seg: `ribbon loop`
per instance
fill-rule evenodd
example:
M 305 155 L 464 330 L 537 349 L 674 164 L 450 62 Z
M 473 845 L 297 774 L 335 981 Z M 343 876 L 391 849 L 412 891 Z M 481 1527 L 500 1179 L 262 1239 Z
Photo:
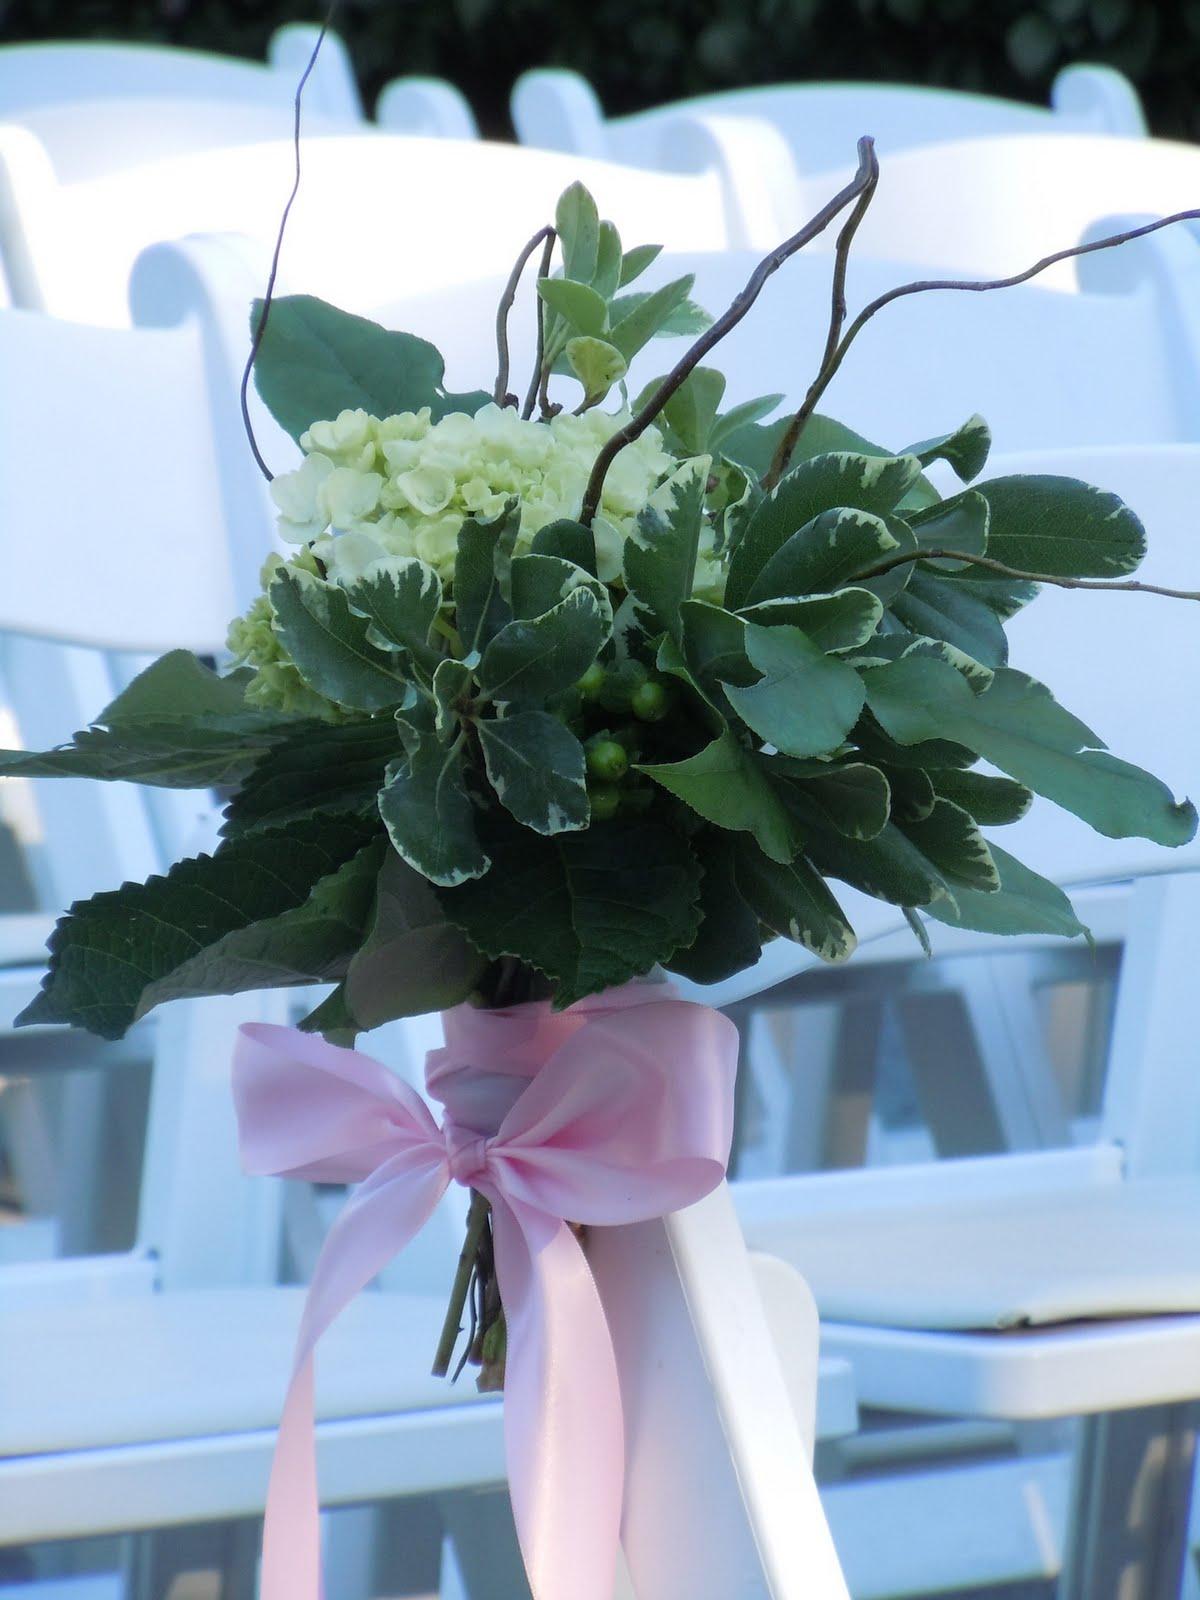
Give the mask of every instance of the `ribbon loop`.
M 584 1254 L 566 1221 L 613 1225 L 663 1215 L 703 1198 L 724 1176 L 731 1138 L 737 1032 L 725 1017 L 652 986 L 630 984 L 555 1014 L 545 1002 L 490 1013 L 463 1006 L 445 1015 L 447 1046 L 430 1053 L 426 1081 L 448 1110 L 440 1129 L 421 1097 L 372 1059 L 291 1029 L 261 1024 L 242 1028 L 233 1065 L 242 1157 L 248 1171 L 362 1183 L 324 1242 L 305 1308 L 267 1496 L 261 1600 L 320 1600 L 320 1578 L 313 1406 L 313 1349 L 342 1307 L 424 1226 L 450 1181 L 482 1189 L 491 1201 L 497 1275 L 508 1324 L 505 1433 L 514 1516 L 534 1600 L 612 1600 L 624 1473 L 624 1445 L 616 1364 L 604 1311 Z

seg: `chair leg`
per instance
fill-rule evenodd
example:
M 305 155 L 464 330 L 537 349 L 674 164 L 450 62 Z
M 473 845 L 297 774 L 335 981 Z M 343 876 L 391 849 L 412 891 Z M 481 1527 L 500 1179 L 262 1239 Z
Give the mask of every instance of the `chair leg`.
M 440 1507 L 448 1538 L 453 1548 L 459 1586 L 455 1600 L 504 1600 L 527 1600 L 529 1590 L 517 1542 L 507 1488 L 475 1492 L 462 1492 L 442 1497 Z M 452 1600 L 448 1584 L 443 1591 L 446 1600 Z
M 1083 1419 L 1078 1443 L 1070 1529 L 1058 1600 L 1178 1600 L 1183 1580 L 1200 1403 L 1190 1402 L 1114 1413 Z

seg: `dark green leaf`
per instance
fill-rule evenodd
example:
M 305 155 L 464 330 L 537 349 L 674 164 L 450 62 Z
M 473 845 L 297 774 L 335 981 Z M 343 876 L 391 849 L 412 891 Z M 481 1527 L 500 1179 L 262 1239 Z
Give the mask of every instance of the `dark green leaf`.
M 811 594 L 800 596 L 783 596 L 744 607 L 741 614 L 747 622 L 765 625 L 784 623 L 801 629 L 822 651 L 835 652 L 862 647 L 872 638 L 883 614 L 883 603 L 867 589 L 849 587 L 830 594 Z
M 512 616 L 508 595 L 511 562 L 520 524 L 520 505 L 514 498 L 494 519 L 465 518 L 458 535 L 454 583 L 455 618 L 463 652 L 468 656 L 481 651 Z
M 486 882 L 467 883 L 439 896 L 446 913 L 487 956 L 513 955 L 537 968 L 556 983 L 555 1005 L 559 1008 L 645 973 L 695 940 L 701 869 L 682 835 L 653 824 L 604 823 L 580 832 L 541 837 L 500 818 L 492 818 L 485 837 L 495 868 Z
M 429 880 L 440 885 L 453 885 L 484 874 L 490 862 L 479 842 L 476 827 L 476 813 L 466 789 L 464 744 L 460 738 L 448 751 L 428 735 L 417 740 L 408 759 L 391 765 L 378 800 L 379 810 L 395 848 L 406 861 Z
M 944 769 L 931 771 L 929 776 L 937 793 L 954 802 L 970 813 L 978 823 L 987 827 L 1014 823 L 1028 812 L 1034 797 L 1030 789 L 1014 780 L 970 771 Z
M 987 692 L 976 696 L 958 672 L 941 662 L 921 657 L 912 657 L 864 672 L 870 709 L 892 737 L 905 744 L 948 734 L 1038 793 L 1044 794 L 1109 837 L 1141 836 L 1169 846 L 1187 842 L 1196 830 L 1196 812 L 1190 802 L 1175 803 L 1168 789 L 1155 777 L 1108 754 L 1095 734 L 1056 703 L 1047 687 L 1011 669 L 1001 669 Z
M 1142 523 L 1117 495 L 1064 476 L 1025 475 L 992 479 L 979 487 L 991 509 L 988 554 L 995 559 L 1013 568 L 1058 576 L 1114 578 L 1133 572 L 1145 556 L 1146 542 Z M 977 579 L 987 582 L 986 573 L 977 570 Z
M 435 421 L 452 410 L 473 413 L 491 397 L 482 392 L 450 396 L 443 387 L 444 362 L 434 345 L 407 333 L 393 332 L 311 296 L 295 295 L 275 298 L 255 364 L 255 380 L 260 395 L 276 420 L 296 441 L 315 421 L 335 419 L 342 410 L 360 408 L 379 418 L 430 406 Z M 258 326 L 263 302 L 256 300 L 252 315 L 252 329 Z
M 647 507 L 639 516 L 635 532 L 625 541 L 623 557 L 625 581 L 644 631 L 651 636 L 666 631 L 678 640 L 681 636 L 680 607 L 691 595 L 703 521 L 706 464 L 703 459 L 682 467 L 666 487 L 671 505 L 663 511 Z
M 887 766 L 884 770 L 889 786 L 891 798 L 891 815 L 900 824 L 927 819 L 933 812 L 937 798 L 927 771 L 918 767 L 901 767 Z
M 1000 619 L 993 610 L 971 593 L 955 578 L 936 575 L 931 571 L 912 571 L 905 591 L 891 599 L 890 610 L 897 620 L 912 633 L 943 640 L 987 667 L 1001 667 L 1007 659 L 1007 642 Z
M 904 906 L 925 906 L 949 894 L 946 883 L 935 867 L 907 838 L 895 824 L 889 822 L 876 838 L 852 842 L 833 831 L 810 831 L 806 834 L 805 853 L 821 873 L 841 880 L 886 903 Z
M 738 714 L 763 740 L 786 754 L 801 757 L 825 754 L 840 747 L 859 717 L 864 701 L 863 681 L 852 667 L 824 653 L 798 628 L 781 625 L 766 628 L 749 623 L 745 635 L 746 651 L 752 665 L 764 675 L 760 682 L 748 688 L 725 684 L 726 695 Z
M 472 707 L 473 674 L 463 661 L 447 657 L 441 660 L 434 673 L 432 689 L 435 712 L 434 729 L 440 739 L 446 740 L 454 735 L 461 717 Z
M 694 941 L 685 949 L 678 949 L 666 964 L 671 970 L 699 984 L 715 984 L 753 965 L 760 957 L 762 944 L 759 921 L 739 891 L 734 875 L 734 842 L 720 829 L 706 829 L 692 841 L 703 866 L 699 907 L 702 919 Z
M 890 815 L 891 793 L 888 777 L 876 767 L 856 762 L 834 763 L 774 756 L 768 758 L 769 769 L 789 778 L 790 806 L 799 798 L 803 806 L 795 813 L 803 819 L 806 807 L 810 807 L 822 824 L 855 839 L 872 839 L 883 829 Z
M 352 611 L 345 591 L 304 571 L 281 568 L 269 587 L 276 631 L 308 686 L 346 707 L 370 712 L 403 703 L 412 688 L 402 658 L 369 642 L 370 621 Z
M 801 854 L 786 866 L 768 859 L 751 840 L 737 841 L 736 872 L 738 886 L 761 921 L 779 935 L 802 945 L 826 962 L 839 963 L 849 958 L 857 944 L 855 933 L 822 877 Z
M 742 746 L 732 731 L 726 730 L 696 755 L 674 763 L 642 765 L 637 769 L 671 792 L 701 816 L 723 828 L 751 832 L 771 859 L 788 862 L 797 848 L 786 809 L 758 759 Z
M 374 632 L 367 635 L 371 642 L 384 648 L 395 647 L 408 653 L 420 666 L 432 671 L 440 658 L 438 651 L 429 645 L 429 634 L 442 603 L 442 586 L 435 569 L 414 557 L 394 559 L 385 567 L 344 587 L 351 609 L 369 618 Z
M 552 609 L 575 589 L 582 587 L 593 595 L 607 624 L 611 619 L 611 601 L 608 589 L 583 568 L 566 558 L 538 553 L 533 553 L 514 558 L 511 569 L 511 586 L 513 611 L 516 618 L 524 620 L 540 616 Z
M 915 457 L 878 457 L 838 452 L 815 456 L 789 472 L 754 512 L 731 559 L 725 602 L 732 607 L 781 594 L 823 593 L 850 579 L 862 566 L 848 570 L 842 578 L 827 582 L 813 552 L 813 578 L 803 583 L 791 581 L 759 592 L 755 583 L 769 562 L 793 536 L 822 513 L 844 507 L 877 515 L 891 511 L 920 474 Z M 875 533 L 875 559 L 896 547 Z
M 1058 887 L 992 844 L 990 850 L 1000 878 L 1000 889 L 989 894 L 967 889 L 956 889 L 953 901 L 941 900 L 927 908 L 927 914 L 947 924 L 995 934 L 1046 933 L 1070 937 L 1087 934 L 1086 928 L 1077 920 L 1069 899 Z
M 964 746 L 941 739 L 924 741 L 908 746 L 901 744 L 889 737 L 870 712 L 866 711 L 853 731 L 853 741 L 863 755 L 875 764 L 890 768 L 965 768 L 973 766 L 977 760 L 975 753 Z
M 487 961 L 447 918 L 429 882 L 389 849 L 379 873 L 371 919 L 361 947 L 350 961 L 343 988 L 346 1011 L 356 1029 L 364 1032 L 396 1018 L 446 1009 L 467 1000 L 481 977 Z
M 395 721 L 387 718 L 344 725 L 317 725 L 267 751 L 245 779 L 226 808 L 223 834 L 234 837 L 266 828 L 276 828 L 319 812 L 371 815 L 386 766 L 400 751 Z
M 595 597 L 588 588 L 575 588 L 560 603 L 539 617 L 511 621 L 496 634 L 484 652 L 477 672 L 481 689 L 497 701 L 520 705 L 538 704 L 572 686 L 595 659 L 607 637 L 606 626 Z
M 577 522 L 562 519 L 544 526 L 534 535 L 531 546 L 532 553 L 556 556 L 572 562 L 593 576 L 596 576 L 596 557 L 594 539 L 590 529 Z
M 917 456 L 923 466 L 928 466 L 936 460 L 945 460 L 963 482 L 969 482 L 981 471 L 986 462 L 991 445 L 990 429 L 983 417 L 975 413 L 953 432 L 909 446 L 907 453 Z
M 680 608 L 684 657 L 690 670 L 705 692 L 719 701 L 723 696 L 725 682 L 748 687 L 758 681 L 759 675 L 746 654 L 746 622 L 725 609 L 707 602 L 692 600 L 684 603 Z
M 477 726 L 488 778 L 499 800 L 518 821 L 541 834 L 552 834 L 586 828 L 590 819 L 584 751 L 579 741 L 560 720 L 544 711 L 522 711 L 499 720 L 480 720 Z
M 329 816 L 227 842 L 214 854 L 177 863 L 168 873 L 75 903 L 51 936 L 49 969 L 39 994 L 18 1019 L 19 1024 L 70 1023 L 107 1038 L 120 1038 L 136 1018 L 145 990 L 233 932 L 276 919 L 305 905 L 315 886 L 355 857 L 378 831 L 374 821 Z M 274 974 L 264 981 L 268 987 L 277 981 Z
M 899 823 L 903 832 L 936 867 L 951 884 L 984 893 L 993 892 L 1000 887 L 1000 878 L 987 844 L 970 815 L 951 801 L 939 797 L 927 818 Z
M 920 547 L 925 549 L 948 548 L 968 554 L 983 555 L 987 550 L 989 519 L 989 505 L 983 495 L 975 490 L 968 490 L 910 515 L 910 525 Z M 936 570 L 970 570 L 968 564 L 939 558 L 929 564 Z

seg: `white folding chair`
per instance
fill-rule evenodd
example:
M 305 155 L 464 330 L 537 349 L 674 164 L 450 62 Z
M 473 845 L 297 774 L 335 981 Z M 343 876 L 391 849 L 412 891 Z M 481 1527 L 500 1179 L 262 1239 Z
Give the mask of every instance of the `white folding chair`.
M 312 136 L 302 144 L 302 183 L 289 226 L 284 264 L 303 259 L 309 288 L 318 294 L 355 257 L 358 272 L 373 280 L 375 300 L 506 272 L 529 237 L 553 212 L 558 194 L 577 178 L 585 182 L 630 238 L 654 239 L 677 249 L 724 249 L 747 238 L 742 216 L 713 175 L 661 175 L 497 144 L 362 133 L 350 136 Z M 0 246 L 13 304 L 78 320 L 122 326 L 127 320 L 126 289 L 134 258 L 146 245 L 192 233 L 239 233 L 270 247 L 295 173 L 291 139 L 196 152 L 73 181 L 60 181 L 39 141 L 25 129 L 0 129 Z M 83 132 L 87 114 L 77 110 Z
M 1121 1573 L 1145 1595 L 1175 1595 L 1184 1540 L 1200 1347 L 1200 1280 L 1194 1241 L 1200 1198 L 1191 970 L 1200 900 L 1200 846 L 1168 853 L 1138 842 L 1091 839 L 1071 820 L 1039 807 L 1011 831 L 1014 853 L 1062 884 L 1081 885 L 1076 904 L 1102 944 L 1124 945 L 1100 1142 L 1084 1148 L 738 1184 L 734 1195 L 750 1241 L 794 1261 L 814 1284 L 830 1347 L 853 1358 L 865 1402 L 889 1410 L 1009 1421 L 1084 1416 L 1074 1492 L 1075 1515 L 1060 1591 L 1072 1600 L 1117 1594 Z M 1048 591 L 1012 624 L 1014 662 L 1043 679 L 1130 758 L 1163 768 L 1173 756 L 1175 785 L 1200 787 L 1193 750 L 1171 736 L 1193 720 L 1189 698 L 1200 662 L 1200 636 L 1184 603 L 1161 601 L 1150 617 L 1131 619 L 1132 596 Z M 1192 557 L 1191 511 L 1200 482 L 1200 456 L 1189 448 L 1044 453 L 997 466 L 1075 474 L 1121 492 L 1146 520 L 1152 552 L 1148 576 L 1187 581 Z M 773 946 L 757 972 L 731 981 L 726 999 L 757 993 L 806 964 Z M 904 959 L 883 909 L 862 904 L 859 931 L 880 939 L 877 958 Z M 986 953 L 996 941 L 934 928 L 935 951 Z M 1139 1511 L 1128 1511 L 1136 1480 Z

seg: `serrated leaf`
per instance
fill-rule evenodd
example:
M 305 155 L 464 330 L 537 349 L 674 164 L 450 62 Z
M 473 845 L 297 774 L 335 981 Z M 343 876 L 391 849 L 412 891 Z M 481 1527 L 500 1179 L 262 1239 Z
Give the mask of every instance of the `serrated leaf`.
M 486 960 L 454 925 L 448 921 L 435 892 L 426 879 L 406 864 L 394 851 L 388 850 L 378 876 L 371 916 L 362 944 L 350 961 L 342 989 L 347 1018 L 358 1031 L 370 1030 L 398 1017 L 418 1015 L 451 1007 L 469 998 L 487 965 Z
M 482 651 L 499 630 L 511 620 L 512 614 L 507 593 L 512 556 L 520 526 L 520 505 L 514 498 L 498 516 L 491 519 L 466 518 L 459 529 L 453 588 L 456 624 L 464 654 L 470 656 Z
M 538 294 L 550 309 L 565 320 L 578 333 L 598 338 L 606 332 L 608 316 L 606 300 L 586 281 L 573 281 L 571 277 L 559 278 L 540 278 L 537 282 Z
M 762 943 L 758 919 L 739 891 L 734 874 L 734 841 L 720 829 L 706 829 L 692 841 L 703 868 L 699 899 L 700 924 L 694 941 L 685 949 L 677 949 L 666 964 L 670 970 L 700 984 L 714 984 L 754 965 L 761 953 Z
M 627 371 L 626 361 L 615 347 L 601 338 L 580 336 L 570 339 L 565 346 L 566 357 L 572 371 L 584 389 L 586 402 L 589 406 L 602 400 Z
M 498 720 L 479 720 L 477 727 L 488 779 L 500 803 L 524 826 L 547 835 L 586 828 L 591 817 L 586 785 L 586 764 L 582 744 L 560 720 L 544 711 L 522 711 Z
M 953 901 L 940 900 L 927 908 L 927 915 L 949 925 L 1002 935 L 1045 933 L 1071 937 L 1088 934 L 1086 927 L 1078 921 L 1070 901 L 1063 891 L 992 843 L 990 848 L 999 876 L 1000 888 L 992 893 L 981 893 L 968 889 L 956 889 Z
M 778 594 L 823 593 L 852 578 L 861 567 L 846 570 L 842 578 L 830 581 L 816 560 L 817 546 L 810 550 L 814 576 L 806 582 L 784 581 L 777 587 L 760 590 L 755 582 L 771 560 L 791 538 L 824 512 L 844 508 L 874 515 L 890 512 L 920 474 L 915 457 L 873 457 L 842 452 L 816 456 L 790 471 L 753 513 L 732 556 L 727 581 L 726 604 L 733 608 Z M 875 559 L 895 548 L 894 543 L 877 543 Z
M 575 588 L 554 608 L 538 617 L 511 621 L 496 634 L 483 653 L 477 674 L 482 691 L 499 702 L 523 706 L 536 705 L 572 686 L 594 661 L 606 639 L 607 630 L 595 596 L 586 588 Z
M 267 714 L 249 710 L 244 699 L 246 685 L 252 674 L 244 670 L 223 675 L 216 673 L 188 650 L 172 650 L 145 667 L 95 719 L 96 723 L 111 729 L 131 727 L 147 722 L 159 726 L 176 719 L 235 719 L 239 724 L 246 718 L 266 722 Z M 275 723 L 284 720 L 277 714 L 271 714 Z
M 677 639 L 681 636 L 680 607 L 691 596 L 703 522 L 704 497 L 709 461 L 704 457 L 683 464 L 655 496 L 655 504 L 641 511 L 634 532 L 625 541 L 623 555 L 625 583 L 645 632 L 651 636 L 666 631 Z
M 599 217 L 594 199 L 582 183 L 574 182 L 561 194 L 556 206 L 556 225 L 563 256 L 565 277 L 589 284 L 596 272 L 600 230 Z
M 451 411 L 475 412 L 491 398 L 483 391 L 455 396 L 444 391 L 444 361 L 435 346 L 410 334 L 390 331 L 367 319 L 349 314 L 313 296 L 295 295 L 274 298 L 255 364 L 255 381 L 259 394 L 276 420 L 296 441 L 315 421 L 335 419 L 343 409 L 362 409 L 379 418 L 430 406 L 434 422 Z M 263 302 L 256 300 L 250 327 L 257 328 Z
M 726 695 L 739 716 L 764 740 L 785 754 L 802 757 L 824 754 L 840 747 L 855 724 L 865 702 L 862 680 L 854 669 L 833 657 L 827 656 L 799 629 L 779 624 L 768 628 L 749 623 L 744 637 L 750 663 L 763 674 L 759 683 L 747 688 L 725 684 Z
M 752 833 L 766 854 L 781 862 L 790 860 L 797 846 L 787 811 L 758 759 L 743 747 L 731 730 L 726 730 L 693 756 L 673 763 L 643 764 L 636 769 L 678 797 L 697 814 L 725 829 Z
M 644 272 L 662 252 L 663 246 L 655 244 L 644 244 L 630 249 L 623 254 L 622 259 L 618 287 L 626 287 Z
M 318 881 L 303 904 L 274 917 L 233 930 L 144 989 L 136 1011 L 135 1021 L 160 1004 L 183 998 L 328 982 L 344 975 L 362 940 L 375 891 L 375 881 L 388 843 L 380 836 L 337 870 Z
M 932 739 L 907 746 L 891 739 L 867 709 L 853 731 L 853 742 L 867 759 L 886 768 L 969 768 L 977 762 L 977 754 L 964 746 L 942 739 Z
M 799 628 L 824 652 L 834 652 L 856 649 L 872 638 L 883 615 L 883 603 L 867 589 L 847 587 L 835 593 L 783 596 L 744 607 L 739 614 L 748 622 L 768 626 L 781 623 Z
M 484 874 L 490 862 L 479 842 L 476 825 L 476 814 L 465 785 L 465 752 L 461 739 L 448 749 L 429 736 L 417 740 L 408 758 L 389 767 L 378 800 L 379 811 L 393 845 L 401 857 L 431 882 L 450 886 Z
M 949 800 L 939 797 L 925 819 L 904 821 L 898 826 L 951 884 L 984 893 L 995 892 L 1000 886 L 1000 878 L 987 843 L 969 813 Z
M 688 274 L 646 294 L 634 293 L 615 300 L 609 306 L 610 329 L 607 336 L 628 363 L 667 324 L 672 315 L 685 304 L 694 282 L 694 274 Z
M 820 874 L 800 855 L 785 865 L 767 859 L 751 840 L 738 841 L 735 868 L 738 886 L 761 921 L 777 934 L 802 945 L 827 963 L 839 963 L 848 959 L 858 944 L 853 929 Z
M 1034 798 L 1031 789 L 1011 779 L 976 772 L 951 769 L 936 769 L 928 773 L 935 791 L 968 811 L 979 824 L 986 826 L 1006 825 L 1020 820 L 1029 810 Z
M 368 844 L 379 828 L 373 820 L 326 817 L 224 843 L 215 854 L 179 862 L 165 874 L 75 903 L 59 922 L 51 938 L 49 968 L 38 995 L 17 1020 L 19 1024 L 70 1023 L 112 1040 L 122 1036 L 134 1020 L 145 989 L 233 932 L 303 907 L 317 882 L 333 874 Z
M 222 833 L 229 838 L 280 826 L 320 813 L 373 815 L 376 795 L 387 765 L 400 751 L 396 725 L 390 718 L 340 725 L 319 724 L 275 746 L 262 757 L 240 785 L 226 809 Z
M 986 463 L 992 440 L 989 427 L 982 416 L 974 414 L 953 432 L 911 445 L 905 453 L 917 456 L 923 466 L 928 466 L 939 459 L 947 462 L 963 482 L 969 482 L 976 477 Z
M 638 977 L 695 940 L 701 870 L 683 836 L 655 824 L 613 822 L 547 838 L 492 818 L 485 836 L 495 867 L 487 882 L 465 884 L 439 894 L 445 912 L 489 957 L 515 956 L 540 970 L 556 984 L 554 1005 L 559 1010 L 589 995 Z
M 1190 802 L 1175 802 L 1166 786 L 1147 772 L 1111 756 L 1090 729 L 1060 706 L 1046 687 L 1013 669 L 1000 669 L 990 689 L 976 696 L 955 669 L 928 658 L 910 657 L 884 667 L 866 669 L 863 675 L 871 711 L 891 736 L 903 744 L 944 735 L 963 744 L 1039 794 L 1045 795 L 1109 837 L 1144 837 L 1166 846 L 1186 843 L 1196 831 L 1196 812 Z
M 400 704 L 410 692 L 411 683 L 402 659 L 393 651 L 381 649 L 369 641 L 369 620 L 353 611 L 344 590 L 307 572 L 280 568 L 269 589 L 275 620 L 275 630 L 308 686 L 343 706 L 371 712 Z
M 405 651 L 421 666 L 432 672 L 440 659 L 439 652 L 429 644 L 429 635 L 442 603 L 442 585 L 435 569 L 415 557 L 395 557 L 384 566 L 342 587 L 353 610 L 369 619 L 373 630 L 369 640 L 385 649 L 392 647 Z
M 865 763 L 853 762 L 826 763 L 814 760 L 803 761 L 783 756 L 768 757 L 770 769 L 789 779 L 789 794 L 811 807 L 823 824 L 853 839 L 868 839 L 877 836 L 889 820 L 891 801 L 889 778 L 878 768 Z
M 1065 476 L 1022 475 L 992 479 L 978 487 L 987 500 L 991 511 L 988 552 L 994 559 L 1017 569 L 1060 576 L 1114 578 L 1133 572 L 1144 557 L 1147 543 L 1142 523 L 1117 495 Z M 980 581 L 988 581 L 982 573 L 975 574 Z

